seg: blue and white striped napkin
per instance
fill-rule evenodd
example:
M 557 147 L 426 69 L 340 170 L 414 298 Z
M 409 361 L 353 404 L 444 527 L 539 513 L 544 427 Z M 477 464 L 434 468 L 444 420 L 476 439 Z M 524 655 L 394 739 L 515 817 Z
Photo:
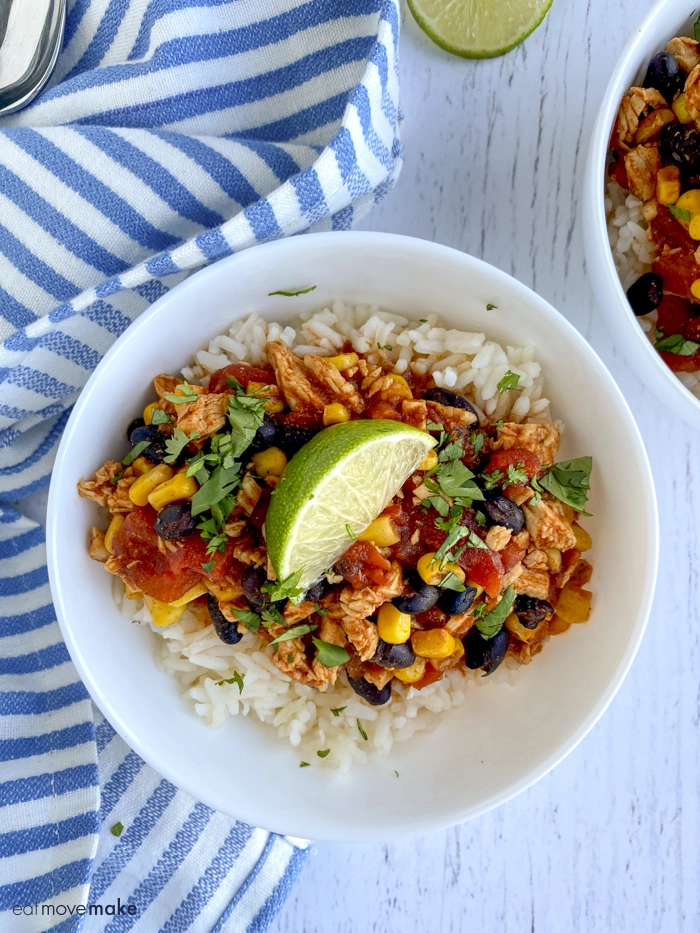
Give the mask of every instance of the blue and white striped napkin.
M 198 267 L 257 243 L 305 231 L 347 229 L 394 185 L 400 166 L 397 65 L 398 0 L 74 0 L 68 11 L 64 48 L 49 86 L 27 110 L 0 120 L 0 502 L 11 503 L 47 485 L 59 437 L 79 391 L 108 347 L 146 307 Z M 0 509 L 0 929 L 13 933 L 122 933 L 263 931 L 277 912 L 306 857 L 305 844 L 238 823 L 205 807 L 163 780 L 127 747 L 95 710 L 67 655 L 50 601 L 42 529 L 11 507 Z

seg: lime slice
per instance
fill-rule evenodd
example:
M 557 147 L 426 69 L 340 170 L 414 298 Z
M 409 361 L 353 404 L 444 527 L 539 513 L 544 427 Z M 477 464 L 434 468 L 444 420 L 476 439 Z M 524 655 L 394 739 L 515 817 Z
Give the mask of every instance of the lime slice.
M 419 26 L 435 43 L 450 53 L 469 58 L 482 58 L 499 56 L 509 51 L 530 35 L 543 20 L 553 0 L 408 0 L 408 4 Z
M 429 434 L 397 421 L 385 420 L 358 420 L 330 426 L 319 433 L 293 457 L 273 492 L 265 523 L 267 550 L 278 579 L 283 580 L 303 567 L 298 586 L 308 588 L 349 548 L 353 541 L 387 505 L 436 443 Z

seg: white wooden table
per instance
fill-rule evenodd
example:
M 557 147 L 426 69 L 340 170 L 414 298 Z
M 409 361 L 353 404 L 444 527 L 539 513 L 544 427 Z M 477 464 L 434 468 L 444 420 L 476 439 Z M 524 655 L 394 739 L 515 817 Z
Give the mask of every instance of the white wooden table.
M 660 579 L 649 629 L 630 675 L 602 721 L 567 760 L 532 789 L 496 811 L 449 831 L 394 845 L 317 844 L 302 877 L 271 930 L 275 933 L 628 933 L 682 933 L 700 930 L 700 581 L 698 577 L 700 513 L 700 438 L 654 399 L 630 371 L 605 326 L 605 309 L 596 307 L 584 269 L 579 200 L 587 143 L 603 90 L 624 43 L 650 4 L 647 0 L 556 0 L 544 24 L 523 46 L 503 58 L 477 63 L 449 57 L 425 40 L 406 15 L 401 46 L 404 170 L 397 187 L 364 224 L 365 228 L 424 237 L 474 254 L 510 273 L 542 294 L 583 332 L 612 371 L 638 419 L 651 459 L 658 490 L 662 535 Z

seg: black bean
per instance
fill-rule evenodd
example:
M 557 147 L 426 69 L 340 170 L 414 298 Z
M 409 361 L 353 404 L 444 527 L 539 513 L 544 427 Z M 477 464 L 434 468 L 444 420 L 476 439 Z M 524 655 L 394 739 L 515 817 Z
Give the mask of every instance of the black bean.
M 412 615 L 421 613 L 433 608 L 438 601 L 441 592 L 439 588 L 425 583 L 416 571 L 409 571 L 404 594 L 393 599 L 393 605 L 401 612 Z
M 281 437 L 278 441 L 280 447 L 288 456 L 292 456 L 307 443 L 318 433 L 318 429 L 300 427 L 295 425 L 284 425 Z
M 159 434 L 152 442 L 141 454 L 144 458 L 153 463 L 161 463 L 167 455 L 166 443 L 167 439 L 164 434 Z M 184 460 L 188 454 L 184 450 L 173 465 L 180 465 Z
M 554 608 L 548 601 L 525 595 L 520 593 L 516 598 L 513 606 L 513 610 L 524 627 L 530 629 L 535 629 L 546 617 L 554 612 Z
M 131 441 L 131 435 L 133 431 L 145 425 L 144 418 L 137 418 L 132 420 L 129 424 L 127 428 L 126 433 L 127 439 L 133 444 L 136 442 Z
M 224 643 L 233 645 L 238 643 L 242 639 L 242 635 L 238 630 L 237 623 L 231 621 L 226 618 L 221 610 L 217 601 L 213 595 L 209 592 L 208 597 L 208 609 L 210 617 L 218 636 Z
M 653 57 L 649 63 L 646 75 L 643 84 L 644 88 L 654 88 L 661 93 L 670 105 L 673 101 L 676 93 L 682 90 L 685 80 L 685 75 L 680 69 L 677 59 L 669 52 L 663 51 Z
M 373 684 L 363 678 L 354 678 L 348 675 L 347 678 L 349 683 L 352 688 L 360 697 L 373 706 L 380 706 L 386 704 L 391 698 L 392 689 L 390 681 L 380 690 Z
M 470 412 L 477 417 L 478 424 L 478 413 L 472 404 L 463 396 L 457 393 L 447 389 L 435 387 L 428 390 L 423 398 L 449 407 L 459 408 Z
M 182 502 L 167 506 L 158 513 L 154 526 L 156 532 L 163 540 L 176 540 L 184 538 L 191 534 L 196 528 L 196 519 L 191 515 L 191 502 Z
M 486 675 L 490 674 L 503 662 L 508 646 L 509 638 L 508 631 L 503 627 L 493 638 L 485 639 L 474 625 L 462 640 L 465 650 L 465 659 L 468 669 L 482 669 Z
M 286 604 L 286 600 L 277 601 L 273 603 L 268 593 L 261 588 L 268 580 L 264 567 L 250 565 L 243 574 L 241 582 L 243 592 L 252 609 L 257 612 L 274 607 L 281 612 Z
M 463 592 L 458 592 L 447 589 L 442 589 L 438 603 L 438 607 L 447 614 L 452 616 L 461 614 L 467 611 L 471 606 L 477 594 L 477 590 L 475 587 L 467 586 Z
M 129 427 L 129 437 L 130 443 L 134 446 L 139 443 L 146 441 L 150 443 L 160 438 L 160 432 L 155 428 L 145 425 L 142 419 L 136 419 Z
M 482 505 L 482 508 L 490 525 L 498 525 L 510 529 L 515 535 L 523 529 L 525 519 L 522 509 L 508 497 L 501 493 L 488 494 Z
M 377 649 L 371 661 L 385 668 L 398 669 L 409 667 L 415 662 L 415 654 L 409 642 L 397 645 L 391 644 L 379 639 Z
M 700 131 L 689 125 L 674 123 L 668 123 L 662 129 L 659 141 L 659 151 L 664 165 L 675 165 L 680 169 L 682 183 L 684 188 L 697 186 L 700 181 Z
M 330 585 L 325 576 L 324 576 L 307 591 L 303 600 L 316 603 L 320 601 L 329 589 Z
M 278 436 L 281 435 L 281 428 L 266 415 L 262 425 L 258 428 L 249 448 L 250 453 L 259 452 L 277 444 Z
M 649 314 L 659 306 L 663 299 L 663 281 L 659 273 L 649 272 L 639 277 L 627 290 L 627 295 L 631 308 L 636 316 L 641 316 Z

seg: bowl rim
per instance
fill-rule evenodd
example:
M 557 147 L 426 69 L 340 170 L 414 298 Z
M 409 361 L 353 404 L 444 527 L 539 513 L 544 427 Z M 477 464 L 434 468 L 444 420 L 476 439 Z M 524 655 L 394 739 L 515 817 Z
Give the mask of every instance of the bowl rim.
M 597 268 L 606 281 L 606 300 L 599 302 L 607 307 L 609 297 L 614 294 L 620 314 L 617 319 L 627 321 L 626 333 L 628 339 L 633 339 L 637 354 L 644 356 L 656 382 L 662 381 L 667 384 L 663 395 L 667 404 L 680 403 L 685 418 L 696 424 L 700 423 L 700 400 L 681 381 L 657 353 L 639 324 L 630 305 L 615 266 L 608 237 L 604 203 L 606 184 L 605 169 L 611 133 L 622 97 L 628 88 L 631 75 L 640 69 L 639 47 L 652 31 L 662 31 L 659 21 L 671 15 L 671 11 L 677 8 L 682 22 L 693 14 L 687 0 L 657 0 L 653 7 L 646 13 L 631 35 L 617 61 L 605 89 L 593 126 L 584 176 L 583 220 L 584 244 L 591 281 L 595 291 L 597 278 L 590 270 Z
M 636 422 L 622 393 L 598 355 L 571 323 L 543 298 L 505 272 L 483 261 L 453 248 L 404 235 L 358 231 L 313 233 L 314 242 L 331 241 L 340 249 L 367 247 L 376 250 L 391 246 L 417 251 L 428 261 L 433 255 L 461 265 L 467 275 L 470 269 L 490 276 L 508 289 L 516 300 L 522 296 L 536 301 L 541 313 L 566 331 L 605 386 L 606 394 L 617 402 L 620 414 L 626 420 L 631 444 L 639 467 L 648 537 L 645 559 L 647 568 L 640 608 L 624 653 L 597 701 L 555 751 L 508 786 L 475 804 L 457 807 L 446 818 L 433 818 L 416 814 L 412 821 L 398 828 L 369 830 L 346 826 L 343 831 L 313 832 L 317 840 L 349 842 L 385 841 L 448 828 L 480 815 L 510 800 L 545 776 L 577 746 L 600 719 L 624 681 L 639 648 L 650 614 L 657 576 L 659 551 L 659 526 L 655 489 L 648 457 Z M 111 347 L 93 372 L 74 407 L 60 442 L 49 492 L 46 533 L 49 580 L 61 632 L 80 677 L 98 707 L 129 746 L 163 777 L 213 809 L 223 812 L 220 801 L 212 799 L 205 788 L 178 774 L 175 760 L 154 752 L 128 726 L 110 706 L 83 661 L 79 640 L 74 637 L 57 570 L 57 558 L 61 536 L 58 502 L 73 479 L 67 468 L 73 432 L 92 396 L 101 390 L 101 374 L 129 341 L 138 339 L 140 332 L 152 318 L 166 313 L 171 302 L 199 292 L 210 275 L 219 275 L 229 266 L 234 272 L 240 253 L 209 266 L 175 286 L 135 320 Z M 284 826 L 266 827 L 272 831 L 305 838 L 308 833 L 292 814 Z M 289 249 L 288 243 L 301 243 L 297 237 L 255 246 L 273 261 L 275 251 Z M 232 817 L 250 822 L 245 813 L 229 813 Z

